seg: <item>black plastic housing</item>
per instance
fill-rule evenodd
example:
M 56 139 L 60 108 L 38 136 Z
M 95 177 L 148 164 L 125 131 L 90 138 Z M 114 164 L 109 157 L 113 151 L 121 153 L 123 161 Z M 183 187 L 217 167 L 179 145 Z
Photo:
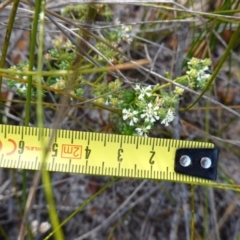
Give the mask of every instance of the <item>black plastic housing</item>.
M 215 148 L 216 149 L 202 148 L 192 148 L 194 149 L 186 148 L 180 148 L 182 149 L 177 149 L 175 159 L 175 164 L 174 168 L 175 172 L 192 176 L 206 179 L 215 180 L 217 179 L 217 166 L 219 150 Z M 183 167 L 180 163 L 180 157 L 184 155 L 188 155 L 191 159 L 191 163 L 188 167 Z M 200 162 L 203 157 L 207 157 L 211 159 L 212 163 L 210 167 L 206 169 L 201 166 Z

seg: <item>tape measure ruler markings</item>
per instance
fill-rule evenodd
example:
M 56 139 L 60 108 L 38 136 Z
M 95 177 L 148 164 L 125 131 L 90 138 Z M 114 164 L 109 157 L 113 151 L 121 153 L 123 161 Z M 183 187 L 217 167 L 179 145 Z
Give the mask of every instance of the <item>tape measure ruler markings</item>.
M 123 177 L 165 180 L 182 182 L 211 184 L 209 180 L 216 180 L 218 151 L 213 144 L 209 143 L 190 141 L 139 137 L 135 136 L 118 135 L 64 130 L 57 130 L 50 148 L 48 150 L 48 156 L 45 165 L 46 169 L 51 171 L 75 173 L 105 176 L 114 176 Z M 5 125 L 0 125 L 0 151 L 1 155 L 0 162 L 0 167 L 7 168 L 16 168 L 34 170 L 40 169 L 41 164 L 41 146 L 40 139 L 42 135 L 47 143 L 53 133 L 53 129 Z M 211 161 L 207 168 L 202 167 L 201 163 L 202 159 Z M 180 160 L 182 156 L 189 161 L 182 164 Z

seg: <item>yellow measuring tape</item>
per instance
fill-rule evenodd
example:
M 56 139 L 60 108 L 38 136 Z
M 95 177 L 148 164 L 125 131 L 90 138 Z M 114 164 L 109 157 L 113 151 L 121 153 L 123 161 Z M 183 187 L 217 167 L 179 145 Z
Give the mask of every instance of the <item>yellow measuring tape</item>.
M 0 125 L 0 167 L 5 168 L 15 168 L 22 169 L 37 170 L 41 168 L 42 159 L 41 138 L 43 137 L 47 143 L 52 138 L 51 144 L 47 150 L 48 154 L 43 166 L 50 171 L 74 173 L 105 176 L 114 176 L 128 178 L 138 178 L 163 180 L 201 184 L 211 184 L 214 182 L 204 179 L 174 172 L 174 164 L 177 148 L 198 149 L 199 148 L 209 149 L 213 149 L 214 145 L 209 143 L 190 141 L 164 139 L 108 134 L 63 130 L 57 130 L 55 135 L 52 129 L 5 125 Z

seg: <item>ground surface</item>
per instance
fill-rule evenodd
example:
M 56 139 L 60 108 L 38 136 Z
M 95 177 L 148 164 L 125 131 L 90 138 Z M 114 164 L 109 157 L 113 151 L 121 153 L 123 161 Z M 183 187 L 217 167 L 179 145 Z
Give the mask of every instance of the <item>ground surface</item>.
M 82 211 L 75 215 L 63 228 L 65 239 L 121 240 L 190 239 L 192 229 L 190 222 L 194 199 L 194 205 L 195 234 L 191 239 L 240 239 L 240 203 L 238 191 L 234 191 L 195 186 L 193 196 L 190 186 L 180 183 L 126 179 L 120 179 L 84 207 Z M 112 23 L 119 21 L 125 24 L 129 23 L 134 25 L 130 36 L 133 40 L 130 44 L 124 43 L 122 47 L 126 55 L 135 60 L 149 58 L 153 61 L 149 68 L 159 74 L 164 75 L 166 71 L 174 78 L 181 75 L 186 69 L 183 63 L 190 55 L 201 58 L 205 58 L 209 54 L 213 62 L 212 71 L 215 68 L 224 52 L 237 24 L 229 25 L 224 25 L 216 30 L 217 39 L 213 47 L 209 47 L 210 38 L 208 35 L 216 25 L 207 26 L 207 18 L 200 15 L 199 11 L 212 11 L 222 7 L 222 1 L 191 5 L 188 1 L 177 3 L 197 12 L 191 15 L 186 12 L 185 21 L 170 21 L 182 12 L 170 9 L 136 5 L 112 5 L 113 12 Z M 210 140 L 220 149 L 218 182 L 222 182 L 240 186 L 239 136 L 240 130 L 240 122 L 239 118 L 202 98 L 191 111 L 179 112 L 179 119 L 166 128 L 159 124 L 150 136 L 160 138 L 177 138 L 193 141 L 203 141 Z M 59 173 L 51 173 L 53 189 L 59 218 L 62 221 L 94 194 L 112 178 Z M 21 220 L 22 186 L 23 178 L 20 170 L 0 169 L 0 239 L 17 239 L 20 229 Z M 236 46 L 218 74 L 211 89 L 205 95 L 235 109 L 239 113 L 240 99 L 240 84 L 239 80 L 240 72 L 239 46 Z M 21 2 L 12 34 L 5 67 L 15 65 L 21 60 L 28 60 L 29 36 L 29 21 L 32 15 L 32 9 Z M 68 118 L 64 119 L 60 128 L 87 131 L 91 129 L 100 132 L 110 133 L 114 131 L 113 122 L 109 112 L 100 109 L 94 110 L 90 108 L 85 109 L 73 108 L 70 114 L 80 120 L 82 124 L 75 122 Z M 28 220 L 34 235 L 33 239 L 43 239 L 46 234 L 43 223 L 49 223 L 48 208 L 44 195 L 43 187 L 40 182 L 32 209 L 29 215 Z M 24 117 L 24 103 L 14 103 L 9 107 L 4 108 L 4 123 L 22 125 Z M 145 72 L 138 69 L 123 71 L 126 78 L 148 84 L 165 84 L 163 80 L 149 75 Z M 52 48 L 52 39 L 64 36 L 50 21 L 46 19 L 45 50 Z M 11 8 L 11 5 L 0 12 L 0 48 L 3 44 L 7 23 Z M 55 112 L 49 108 L 45 108 L 45 127 L 51 126 Z M 197 97 L 187 92 L 182 98 L 179 108 L 187 106 Z M 8 96 L 9 100 L 14 99 L 25 100 L 14 93 L 10 94 L 9 90 L 4 84 L 4 91 Z M 29 191 L 33 180 L 34 172 L 27 172 L 27 186 Z M 60 12 L 61 8 L 48 1 L 47 8 L 56 12 Z M 194 43 L 204 28 L 207 37 Z M 34 105 L 30 121 L 32 125 L 36 124 Z M 150 21 L 161 20 L 167 20 L 163 23 L 146 24 Z M 101 26 L 105 24 L 100 18 L 96 25 Z M 31 235 L 26 232 L 26 239 Z M 180 9 L 179 5 L 175 5 L 176 9 Z M 37 229 L 34 233 L 34 223 Z M 209 107 L 206 112 L 204 107 Z M 96 76 L 90 75 L 90 79 Z

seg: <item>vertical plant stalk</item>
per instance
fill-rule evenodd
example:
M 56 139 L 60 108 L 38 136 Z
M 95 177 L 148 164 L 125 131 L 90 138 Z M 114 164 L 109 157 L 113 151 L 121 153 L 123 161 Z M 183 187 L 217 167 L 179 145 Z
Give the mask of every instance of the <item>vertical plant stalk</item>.
M 11 13 L 9 18 L 9 22 L 8 23 L 6 32 L 4 42 L 2 49 L 0 64 L 0 68 L 4 68 L 5 61 L 7 54 L 7 52 L 9 44 L 12 31 L 14 22 L 16 15 L 19 3 L 19 0 L 15 0 L 13 5 Z M 2 76 L 0 76 L 0 90 L 1 92 L 2 82 Z
M 27 198 L 27 191 L 26 193 L 27 185 L 26 187 L 27 179 L 27 171 L 23 169 L 23 186 L 22 201 L 24 212 L 22 220 L 19 234 L 18 239 L 20 240 L 24 239 L 25 231 L 25 227 L 27 223 L 28 220 L 28 216 L 32 208 L 32 206 L 34 198 L 36 191 L 36 187 L 39 183 L 41 176 L 41 172 L 39 171 L 35 174 L 32 186 L 30 189 L 28 199 Z M 37 1 L 36 2 L 32 28 L 30 40 L 29 63 L 29 71 L 32 71 L 34 64 L 35 48 L 37 35 L 39 16 L 41 9 L 41 0 Z M 29 126 L 30 115 L 31 99 L 32 79 L 32 75 L 28 75 L 27 83 L 28 81 L 27 91 L 26 104 L 25 123 L 24 121 L 25 126 Z
M 2 49 L 0 64 L 0 68 L 4 68 L 5 61 L 7 54 L 7 52 L 9 44 L 12 31 L 14 22 L 16 15 L 19 3 L 19 0 L 15 0 L 13 4 L 12 10 L 10 15 L 9 19 L 5 36 L 4 43 Z M 2 84 L 2 77 L 0 74 L 0 105 L 2 102 L 1 90 Z M 0 123 L 2 123 L 2 116 L 0 113 Z
M 32 25 L 32 29 L 30 37 L 30 41 L 29 60 L 29 66 L 28 70 L 31 71 L 33 70 L 35 53 L 35 49 L 37 34 L 39 17 L 41 4 L 41 1 L 36 1 L 36 2 L 33 21 Z M 29 126 L 30 117 L 31 101 L 32 80 L 32 75 L 28 75 L 27 82 L 28 82 L 27 87 L 26 105 L 25 114 L 24 126 Z M 26 185 L 27 181 L 27 170 L 23 170 L 23 174 L 22 172 L 23 178 L 23 188 L 22 200 L 23 208 L 24 210 L 27 199 L 27 195 L 26 191 L 27 187 Z
M 55 205 L 50 176 L 49 172 L 44 168 L 47 157 L 46 142 L 43 136 L 41 136 L 41 149 L 44 149 L 41 153 L 42 165 L 42 177 L 44 188 L 46 199 L 48 203 L 49 207 L 48 209 L 52 227 L 55 231 L 54 235 L 55 239 L 64 240 L 62 229 L 59 227 L 60 225 Z M 45 15 L 45 10 L 46 0 L 41 0 L 41 11 L 39 15 L 40 24 L 39 27 L 39 45 L 38 49 L 37 72 L 37 110 L 36 108 L 37 114 L 37 125 L 41 130 L 44 127 L 43 122 L 43 106 L 42 99 L 43 95 L 42 82 L 42 71 L 43 63 L 44 41 L 44 37 Z
M 37 121 L 38 127 L 43 128 L 43 114 L 42 91 L 42 77 L 43 55 L 44 30 L 45 4 L 45 0 L 41 1 L 37 1 L 38 6 L 36 6 L 35 16 L 34 20 L 35 24 L 35 30 L 32 31 L 36 33 L 31 37 L 35 38 L 35 43 L 33 40 L 31 45 L 32 49 L 31 48 L 33 58 L 32 59 L 32 66 L 33 68 L 34 53 L 35 49 L 36 37 L 37 33 L 38 19 L 40 19 L 39 36 L 38 60 L 37 67 L 37 75 L 36 73 L 37 81 Z M 58 240 L 64 239 L 61 229 L 58 228 L 59 224 L 55 208 L 49 175 L 46 171 L 37 171 L 34 177 L 33 182 L 27 201 L 24 214 L 18 239 L 20 240 L 24 239 L 25 231 L 25 225 L 28 219 L 28 216 L 32 208 L 33 203 L 37 187 L 39 183 L 41 176 L 41 172 L 43 177 L 43 182 L 45 183 L 47 182 L 49 186 L 45 186 L 44 191 L 45 189 L 46 196 L 49 206 L 49 212 L 52 225 L 53 229 L 58 229 L 55 235 L 56 239 L 60 239 Z M 47 155 L 44 150 L 41 157 L 42 161 L 42 167 L 46 159 Z M 41 143 L 42 149 L 46 149 L 46 145 L 43 138 L 41 138 Z M 27 95 L 31 101 L 31 94 Z M 31 93 L 31 87 L 29 92 Z M 30 101 L 28 105 L 30 107 Z M 29 83 L 28 87 L 31 85 Z
M 29 66 L 28 70 L 31 71 L 33 70 L 35 55 L 35 50 L 37 35 L 38 28 L 39 16 L 41 8 L 41 0 L 37 1 L 36 2 L 35 7 L 35 11 L 32 25 L 32 29 L 30 37 L 30 41 L 29 60 Z M 25 126 L 29 126 L 30 116 L 31 101 L 32 79 L 32 75 L 30 74 L 27 79 L 28 84 L 27 85 L 26 107 L 25 114 Z

